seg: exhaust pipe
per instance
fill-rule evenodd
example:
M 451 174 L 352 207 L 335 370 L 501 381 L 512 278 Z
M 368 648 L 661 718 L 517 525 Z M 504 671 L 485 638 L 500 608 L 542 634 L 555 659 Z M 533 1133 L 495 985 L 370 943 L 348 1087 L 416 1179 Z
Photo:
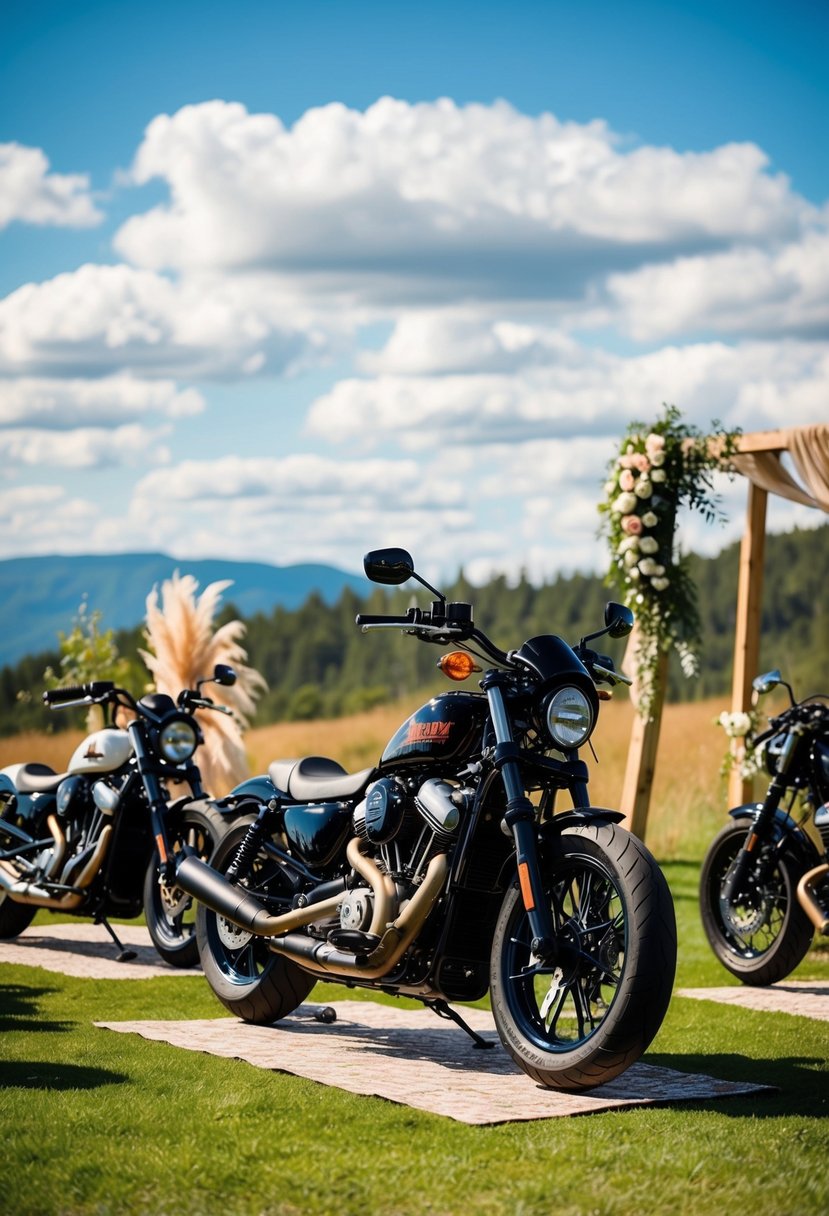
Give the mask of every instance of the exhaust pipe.
M 825 935 L 829 934 L 829 917 L 818 901 L 814 891 L 815 886 L 829 873 L 829 863 L 822 863 L 802 876 L 797 886 L 797 898 L 802 908 L 820 934 Z
M 270 950 L 295 962 L 306 970 L 325 975 L 371 979 L 381 978 L 390 972 L 416 937 L 442 890 L 448 870 L 448 861 L 445 854 L 438 854 L 430 861 L 423 882 L 398 918 L 388 925 L 376 947 L 365 956 L 339 949 L 327 942 L 316 941 L 304 935 L 293 934 L 268 943 Z
M 222 917 L 258 936 L 270 938 L 285 934 L 336 913 L 343 898 L 343 892 L 326 899 L 275 916 L 246 889 L 232 885 L 218 872 L 194 856 L 186 855 L 177 867 L 175 885 Z M 347 856 L 353 867 L 372 888 L 375 908 L 370 930 L 379 937 L 397 910 L 396 893 L 390 879 L 382 873 L 373 861 L 363 853 L 364 843 L 355 837 L 348 845 Z
M 24 878 L 7 863 L 0 863 L 0 889 L 8 893 L 15 902 L 58 910 L 73 910 L 82 904 L 86 896 L 86 890 L 98 872 L 109 845 L 113 829 L 108 823 L 103 829 L 95 847 L 82 869 L 72 883 L 72 890 L 59 895 L 55 894 L 46 887 Z M 47 823 L 55 840 L 56 861 L 50 866 L 49 877 L 56 881 L 55 870 L 62 860 L 65 852 L 65 837 L 56 819 L 50 815 Z

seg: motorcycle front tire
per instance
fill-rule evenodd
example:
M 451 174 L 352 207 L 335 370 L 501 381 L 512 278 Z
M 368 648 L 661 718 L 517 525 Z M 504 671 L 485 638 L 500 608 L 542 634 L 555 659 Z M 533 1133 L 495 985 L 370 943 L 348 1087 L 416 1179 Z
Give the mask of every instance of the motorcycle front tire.
M 147 927 L 156 950 L 164 961 L 177 968 L 192 968 L 198 965 L 199 958 L 195 927 L 196 908 L 192 898 L 179 889 L 159 883 L 159 856 L 155 851 L 146 872 L 144 884 L 144 908 Z M 173 812 L 168 827 L 169 842 L 175 854 L 185 845 L 194 848 L 198 857 L 205 862 L 209 862 L 226 829 L 226 822 L 214 808 L 206 804 L 194 805 Z
M 543 877 L 558 948 L 557 958 L 543 961 L 533 956 L 528 916 L 517 883 L 505 896 L 494 933 L 490 981 L 492 1011 L 502 1043 L 516 1064 L 540 1085 L 563 1091 L 578 1091 L 604 1084 L 620 1074 L 641 1056 L 660 1028 L 670 1000 L 676 965 L 676 926 L 673 902 L 664 875 L 642 842 L 616 824 L 604 824 L 565 829 L 543 866 Z
M 200 962 L 209 985 L 219 1001 L 232 1013 L 246 1022 L 257 1024 L 271 1024 L 293 1012 L 305 999 L 316 984 L 316 977 L 309 975 L 288 959 L 271 952 L 263 939 L 233 925 L 223 917 L 200 904 L 195 919 Z M 233 860 L 254 816 L 243 816 L 234 822 L 216 850 L 211 867 L 223 875 Z M 279 869 L 260 854 L 253 866 L 253 873 L 245 884 L 255 896 L 260 885 L 271 893 L 279 883 Z
M 807 954 L 814 936 L 814 928 L 798 902 L 796 892 L 799 879 L 821 860 L 811 843 L 795 841 L 776 858 L 763 890 L 757 892 L 753 901 L 726 907 L 721 902 L 721 887 L 730 867 L 744 843 L 754 820 L 750 816 L 733 819 L 714 838 L 704 859 L 700 879 L 700 911 L 705 934 L 718 960 L 731 974 L 748 986 L 767 986 L 783 979 L 795 969 Z

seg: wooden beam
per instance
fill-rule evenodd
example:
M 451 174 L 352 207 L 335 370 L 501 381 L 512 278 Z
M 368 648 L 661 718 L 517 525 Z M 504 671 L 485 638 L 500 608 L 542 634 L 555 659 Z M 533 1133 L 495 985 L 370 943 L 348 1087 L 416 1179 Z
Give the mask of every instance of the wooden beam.
M 625 816 L 625 827 L 641 839 L 645 839 L 651 792 L 655 767 L 667 678 L 668 654 L 660 651 L 657 673 L 657 691 L 653 702 L 651 719 L 646 720 L 635 712 L 621 799 L 620 809 Z
M 748 454 L 770 451 L 780 451 L 789 450 L 785 439 L 783 431 L 779 430 L 756 432 L 741 435 L 737 443 L 738 452 Z
M 741 541 L 731 705 L 733 712 L 747 712 L 751 707 L 752 682 L 758 672 L 765 535 L 767 492 L 750 482 L 749 486 L 746 528 Z M 734 765 L 729 782 L 729 805 L 738 805 L 751 799 L 752 793 L 751 783 L 743 780 L 738 766 Z M 735 743 L 735 752 L 740 745 Z

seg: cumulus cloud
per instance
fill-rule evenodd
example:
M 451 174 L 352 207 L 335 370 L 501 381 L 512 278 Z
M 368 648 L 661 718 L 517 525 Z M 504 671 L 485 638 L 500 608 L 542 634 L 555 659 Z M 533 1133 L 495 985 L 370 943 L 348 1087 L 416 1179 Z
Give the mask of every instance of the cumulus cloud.
M 521 344 L 504 351 L 503 334 L 517 332 L 482 322 L 480 344 L 496 367 L 502 359 L 512 364 L 508 372 L 403 375 L 395 369 L 412 367 L 411 348 L 394 334 L 375 362 L 388 370 L 373 378 L 341 380 L 312 404 L 308 417 L 309 433 L 342 442 L 379 443 L 389 436 L 411 451 L 441 442 L 478 446 L 489 443 L 521 444 L 534 439 L 564 438 L 582 434 L 617 435 L 630 417 L 651 417 L 665 401 L 679 404 L 690 420 L 705 426 L 715 417 L 729 426 L 776 427 L 784 417 L 804 423 L 824 421 L 829 380 L 829 350 L 824 344 L 794 341 L 741 343 L 734 346 L 719 342 L 667 347 L 644 355 L 623 356 L 521 326 Z M 439 373 L 446 356 L 438 349 L 433 359 L 423 354 L 420 367 Z M 467 346 L 474 345 L 467 325 Z
M 238 278 L 230 281 L 194 279 L 176 283 L 164 276 L 123 265 L 87 265 L 39 284 L 25 284 L 0 302 L 0 371 L 47 373 L 72 376 L 94 376 L 128 368 L 147 377 L 170 375 L 211 378 L 249 375 L 260 371 L 287 372 L 318 355 L 328 341 L 313 323 L 302 317 L 269 283 Z
M 58 174 L 49 172 L 49 162 L 42 150 L 13 142 L 0 144 L 0 230 L 16 220 L 35 225 L 48 225 L 79 228 L 94 226 L 102 221 L 103 215 L 95 206 L 92 200 L 88 175 L 79 174 Z
M 272 114 L 249 114 L 242 104 L 213 101 L 157 117 L 148 127 L 131 172 L 136 183 L 161 179 L 169 185 L 170 201 L 126 222 L 116 236 L 116 247 L 131 262 L 147 268 L 209 269 L 266 266 L 316 289 L 340 284 L 378 301 L 488 295 L 556 299 L 577 297 L 594 275 L 638 266 L 649 251 L 651 260 L 743 240 L 756 241 L 795 235 L 813 212 L 782 176 L 769 173 L 766 155 L 753 144 L 729 144 L 704 153 L 679 153 L 669 148 L 625 148 L 604 122 L 561 123 L 551 113 L 529 118 L 506 103 L 459 106 L 447 99 L 415 105 L 385 97 L 361 113 L 337 103 L 309 111 L 289 130 Z
M 169 451 L 163 441 L 169 434 L 169 428 L 149 430 L 136 425 L 128 425 L 109 430 L 98 428 L 75 428 L 69 433 L 22 428 L 0 430 L 0 457 L 14 465 L 76 469 L 108 468 L 115 465 L 157 463 L 169 460 Z
M 128 374 L 117 374 L 94 380 L 24 377 L 0 380 L 0 428 L 20 425 L 66 431 L 79 426 L 117 426 L 149 414 L 158 414 L 171 419 L 193 416 L 202 412 L 205 401 L 199 392 L 191 388 L 179 390 L 173 381 L 142 381 Z
M 712 255 L 680 258 L 668 264 L 645 266 L 628 274 L 609 276 L 608 289 L 617 306 L 617 314 L 625 330 L 637 339 L 646 341 L 707 330 L 731 334 L 771 334 L 826 335 L 829 331 L 829 232 L 825 228 L 808 231 L 801 240 L 770 249 L 739 247 Z

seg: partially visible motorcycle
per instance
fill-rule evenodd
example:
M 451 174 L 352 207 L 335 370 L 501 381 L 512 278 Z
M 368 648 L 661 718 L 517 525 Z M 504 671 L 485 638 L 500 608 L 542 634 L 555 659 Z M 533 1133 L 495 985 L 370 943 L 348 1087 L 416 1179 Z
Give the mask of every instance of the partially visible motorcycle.
M 756 752 L 761 749 L 770 781 L 763 801 L 740 806 L 729 811 L 731 822 L 721 829 L 708 848 L 701 871 L 700 900 L 703 926 L 714 953 L 726 969 L 747 985 L 766 986 L 783 979 L 804 959 L 816 933 L 829 936 L 829 697 L 819 694 L 797 702 L 791 687 L 776 669 L 757 677 L 753 683 L 755 699 L 782 685 L 789 693 L 790 706 L 769 720 L 768 729 L 749 742 Z M 810 819 L 814 830 L 811 836 L 804 828 Z
M 394 629 L 419 640 L 453 647 L 437 663 L 444 675 L 459 682 L 481 671 L 479 691 L 461 689 L 435 696 L 399 727 L 375 766 L 351 774 L 327 757 L 276 760 L 266 774 L 243 783 L 227 800 L 238 815 L 208 865 L 185 853 L 178 866 L 176 883 L 198 900 L 197 933 L 204 975 L 220 1002 L 245 1021 L 269 1024 L 289 1014 L 305 999 L 318 979 L 415 997 L 439 1015 L 453 1020 L 485 1047 L 450 1002 L 477 1001 L 490 990 L 494 1019 L 503 1043 L 517 1065 L 542 1086 L 575 1091 L 610 1081 L 638 1059 L 661 1025 L 670 998 L 676 962 L 676 929 L 671 895 L 660 869 L 643 844 L 620 826 L 620 812 L 590 805 L 587 766 L 578 754 L 594 732 L 601 698 L 597 685 L 626 680 L 588 643 L 605 634 L 618 639 L 629 634 L 634 616 L 624 605 L 607 604 L 604 627 L 572 647 L 555 635 L 535 636 L 505 653 L 474 625 L 472 604 L 450 602 L 420 576 L 406 550 L 388 548 L 365 556 L 367 577 L 387 586 L 415 579 L 436 596 L 428 610 L 413 606 L 405 615 L 358 615 L 362 630 Z
M 134 958 L 136 952 L 125 949 L 107 918 L 135 918 L 143 911 L 152 941 L 161 957 L 175 967 L 191 967 L 199 962 L 192 901 L 175 883 L 175 861 L 184 848 L 207 861 L 224 833 L 227 821 L 205 795 L 194 756 L 202 738 L 195 710 L 229 711 L 201 693 L 204 684 L 232 685 L 237 677 L 231 668 L 218 664 L 211 677 L 197 682 L 197 688 L 182 690 L 176 702 L 166 694 L 152 693 L 137 699 L 108 680 L 46 691 L 42 699 L 51 707 L 100 706 L 109 711 L 110 723 L 90 734 L 77 748 L 62 774 L 41 763 L 17 763 L 0 771 L 0 939 L 16 938 L 30 923 L 39 907 L 89 917 L 104 927 L 119 950 L 119 961 Z

